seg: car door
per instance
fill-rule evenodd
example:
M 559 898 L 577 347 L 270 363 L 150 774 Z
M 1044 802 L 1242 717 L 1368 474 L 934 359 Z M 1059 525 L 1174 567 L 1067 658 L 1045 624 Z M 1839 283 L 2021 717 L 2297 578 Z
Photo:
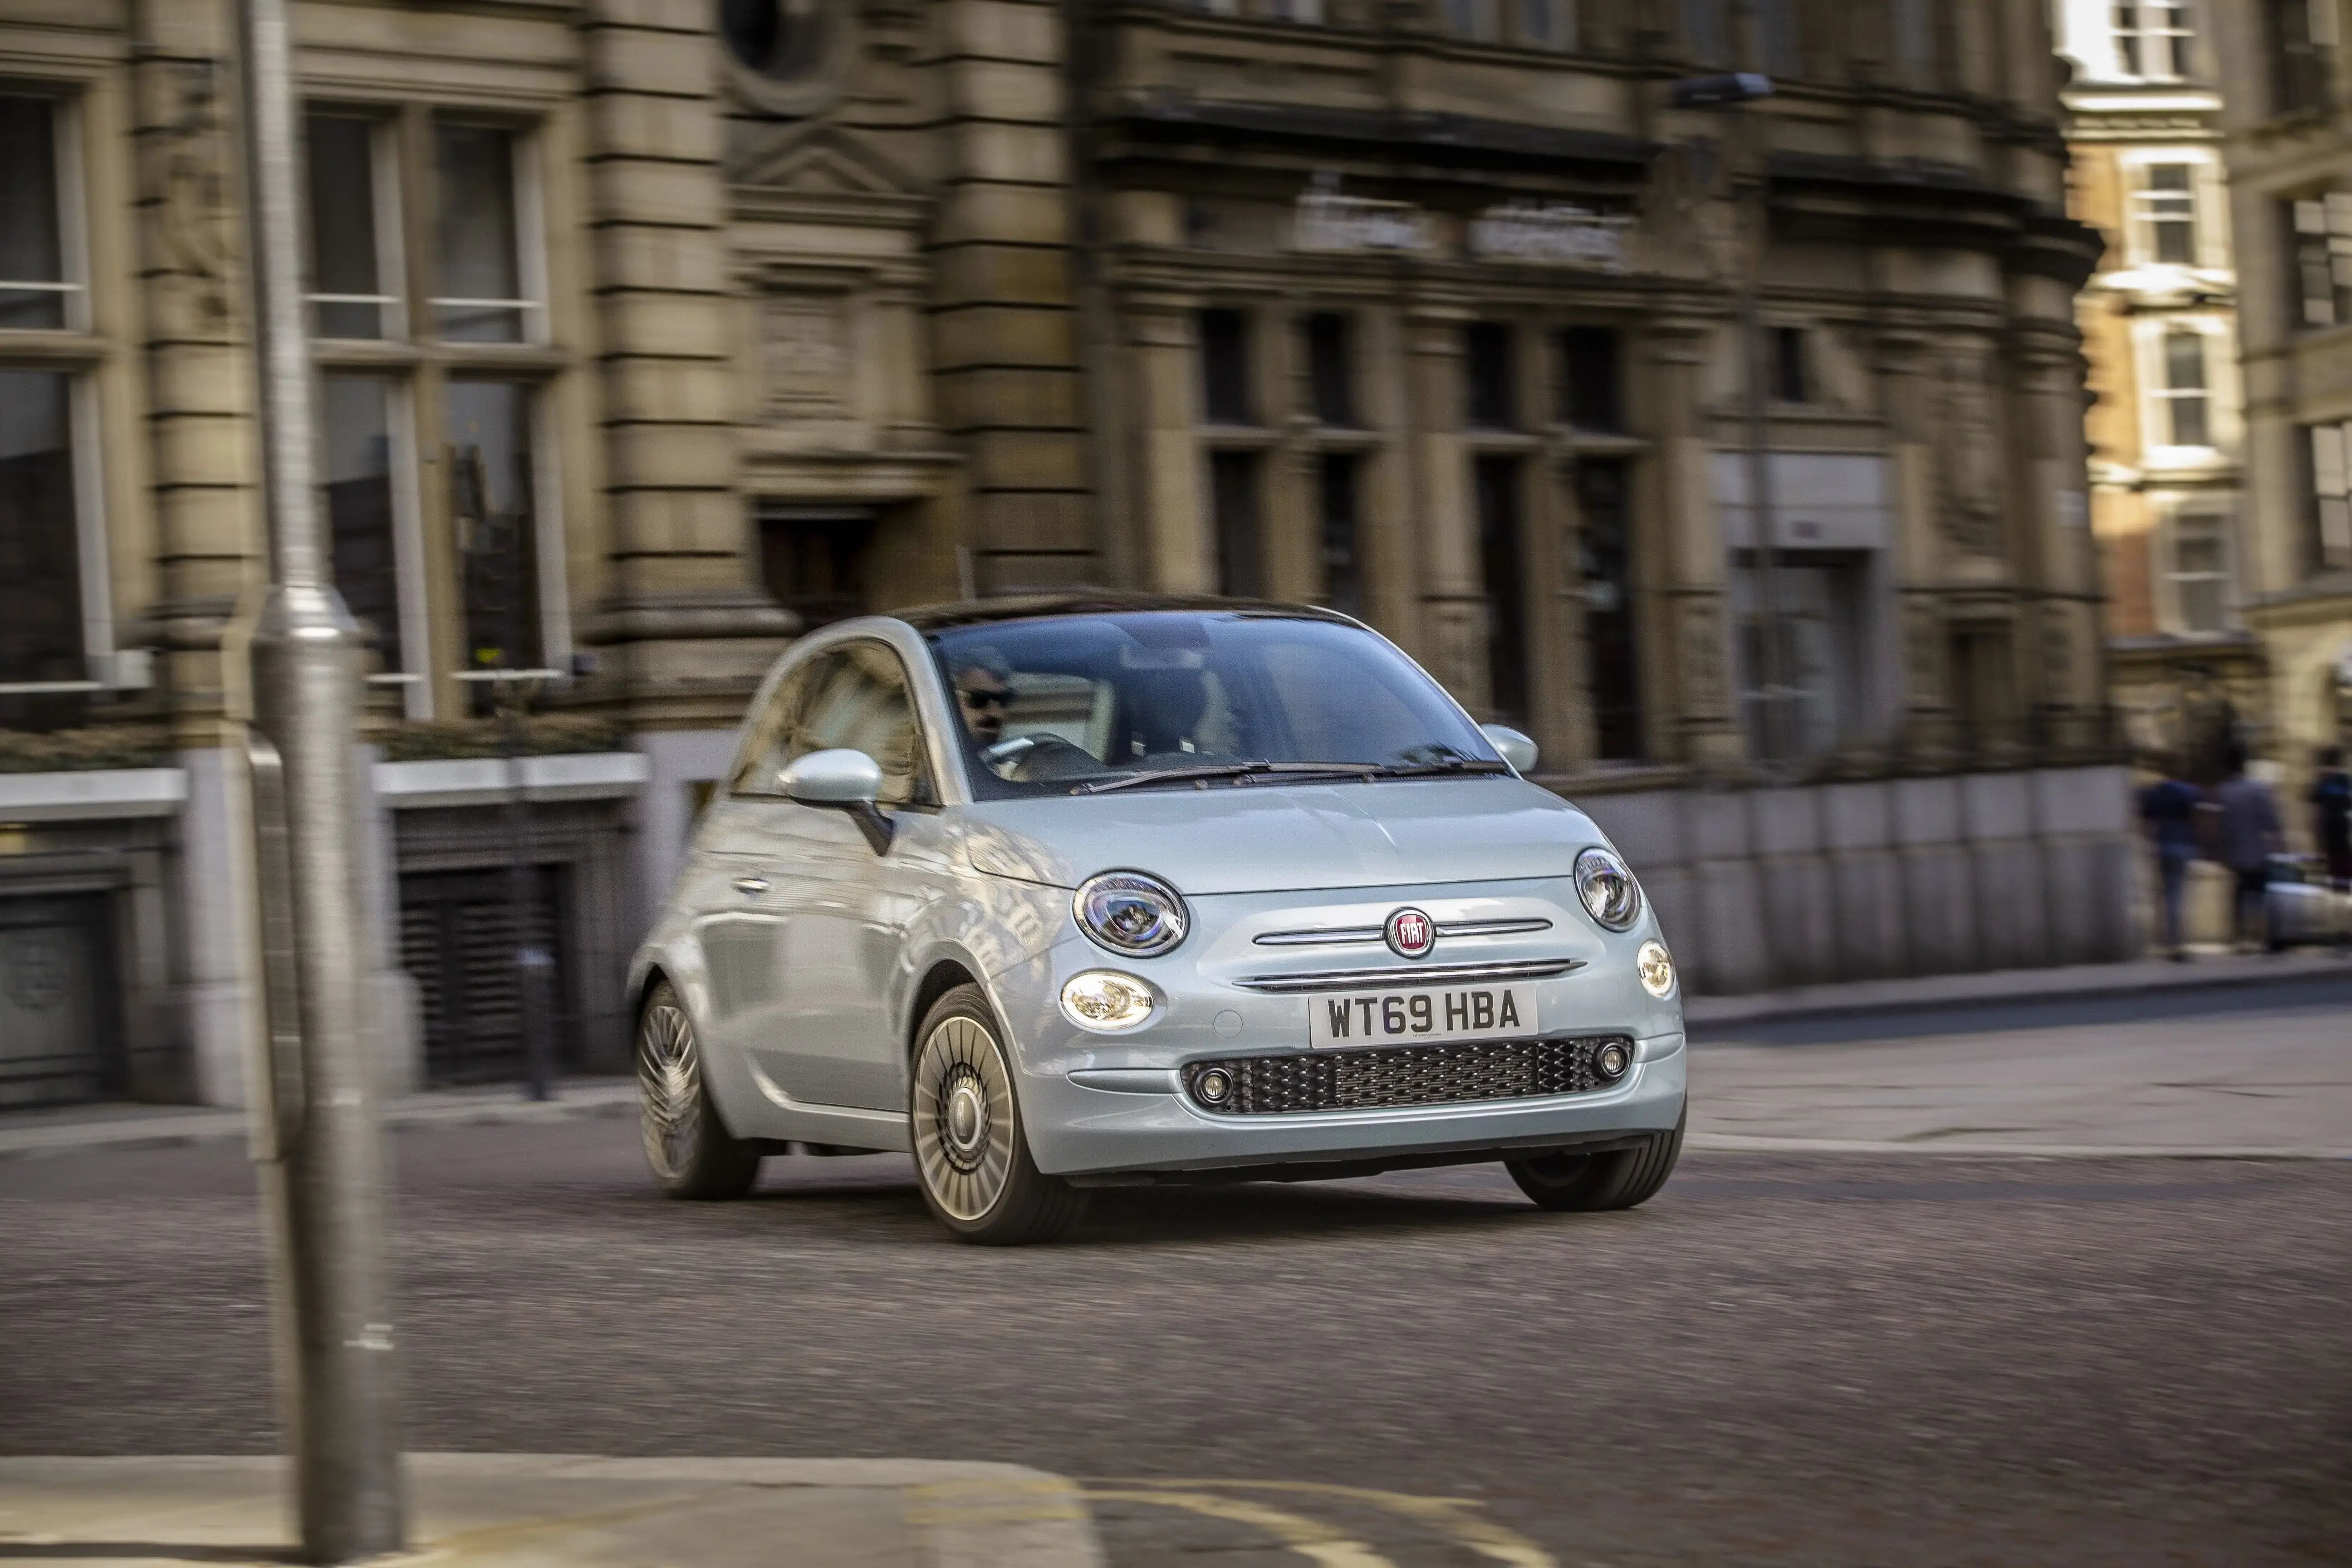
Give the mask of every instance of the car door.
M 790 980 L 786 918 L 801 868 L 794 857 L 778 854 L 777 818 L 791 808 L 775 785 L 811 693 L 827 680 L 834 656 L 822 653 L 792 671 L 777 687 L 740 749 L 724 793 L 711 803 L 698 832 L 681 891 L 694 921 L 709 979 L 709 1015 L 703 1022 L 712 1044 L 736 1060 L 760 1065 L 751 1053 Z
M 884 774 L 877 804 L 901 824 L 888 854 L 877 856 L 848 813 L 775 799 L 750 837 L 751 874 L 772 883 L 755 903 L 756 928 L 772 942 L 762 1007 L 746 1019 L 745 1047 L 764 1072 L 802 1104 L 885 1110 L 902 1109 L 901 1049 L 891 1026 L 887 999 L 912 915 L 946 868 L 937 832 L 936 795 L 904 668 L 895 651 L 880 642 L 857 641 L 836 647 L 794 714 L 781 754 L 783 765 L 818 749 L 850 748 L 875 757 Z

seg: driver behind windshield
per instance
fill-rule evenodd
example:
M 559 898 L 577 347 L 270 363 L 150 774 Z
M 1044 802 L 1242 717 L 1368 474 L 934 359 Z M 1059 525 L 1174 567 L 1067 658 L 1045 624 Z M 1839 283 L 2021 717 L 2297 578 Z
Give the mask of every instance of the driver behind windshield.
M 1043 616 L 940 631 L 930 638 L 976 764 L 971 784 L 982 798 L 1097 791 L 1152 782 L 1338 773 L 1366 777 L 1507 771 L 1485 737 L 1439 687 L 1393 647 L 1361 626 L 1306 612 L 1296 616 L 1223 611 L 1150 611 Z
M 1011 698 L 1011 665 L 1001 651 L 986 644 L 962 651 L 954 670 L 953 682 L 962 722 L 975 743 L 984 750 L 1000 740 Z

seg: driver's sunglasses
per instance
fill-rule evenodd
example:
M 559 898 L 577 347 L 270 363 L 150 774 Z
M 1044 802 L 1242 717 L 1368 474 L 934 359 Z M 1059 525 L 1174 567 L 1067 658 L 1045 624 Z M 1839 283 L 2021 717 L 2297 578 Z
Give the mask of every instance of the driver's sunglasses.
M 1011 694 L 1006 690 L 984 689 L 965 689 L 960 694 L 966 704 L 974 707 L 993 707 L 1002 708 L 1008 707 Z

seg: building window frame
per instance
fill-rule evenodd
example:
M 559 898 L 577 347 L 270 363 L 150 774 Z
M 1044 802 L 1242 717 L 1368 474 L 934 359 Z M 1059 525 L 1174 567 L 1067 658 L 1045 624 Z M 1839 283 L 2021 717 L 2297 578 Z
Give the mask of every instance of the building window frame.
M 2128 200 L 2131 212 L 2131 253 L 2136 265 L 2196 267 L 2202 258 L 2203 221 L 2199 197 L 2200 168 L 2193 161 L 2168 158 L 2153 158 L 2135 165 Z M 2183 183 L 2176 186 L 2168 182 L 2176 173 Z M 2185 256 L 2167 256 L 2168 249 L 2186 252 Z M 2185 247 L 2177 241 L 2185 229 Z
M 2290 330 L 2300 332 L 2352 324 L 2352 191 L 2327 190 L 2282 200 L 2295 304 Z
M 2137 366 L 2144 461 L 2151 468 L 2207 467 L 2234 447 L 2239 433 L 2233 412 L 2236 391 L 2233 363 L 2228 351 L 2229 323 L 2212 316 L 2167 315 L 2146 318 L 2133 323 L 2132 341 Z M 2202 348 L 2194 381 L 2182 374 L 2181 339 L 2198 338 Z M 2201 415 L 2203 440 L 2182 441 L 2176 437 L 2183 433 L 2194 435 Z
M 379 106 L 352 106 L 316 101 L 302 105 L 306 174 L 308 177 L 310 121 L 323 118 L 367 124 L 371 215 L 374 223 L 376 293 L 346 295 L 305 291 L 306 332 L 321 342 L 402 342 L 411 340 L 414 320 L 403 237 L 404 232 L 399 117 Z M 354 335 L 325 331 L 320 305 L 374 305 L 381 312 L 377 333 Z M 315 280 L 315 235 L 305 235 L 306 285 Z
M 2352 419 L 2316 422 L 2298 426 L 2305 466 L 2311 567 L 2322 573 L 2352 569 Z
M 2162 540 L 2167 616 L 2177 636 L 2207 637 L 2227 634 L 2234 620 L 2234 556 L 2232 534 L 2233 513 L 2210 500 L 2174 500 L 2166 506 Z M 2202 584 L 2215 585 L 2210 616 L 2191 615 L 2191 595 L 2202 593 Z M 2192 567 L 2185 563 L 2189 546 L 2210 543 L 2214 559 Z M 2194 624 L 2200 620 L 2210 620 L 2210 625 Z
M 2116 76 L 2125 79 L 2155 83 L 2172 83 L 2196 79 L 2195 50 L 2199 47 L 2195 11 L 2189 0 L 2112 0 L 2109 16 Z M 2169 58 L 2168 68 L 2148 69 L 2159 52 Z
M 427 127 L 429 210 L 434 238 L 422 320 L 425 334 L 442 346 L 488 347 L 542 346 L 548 342 L 547 267 L 540 127 L 494 111 L 472 111 L 459 106 L 436 106 Z M 509 174 L 515 247 L 514 264 L 519 295 L 507 298 L 454 296 L 441 293 L 445 259 L 439 252 L 446 194 L 440 163 L 443 131 L 494 132 L 509 137 Z M 515 312 L 518 334 L 509 340 L 452 337 L 442 313 L 452 306 Z
M 80 669 L 77 675 L 54 683 L 68 699 L 98 690 L 145 686 L 145 656 L 116 651 L 100 384 L 108 346 L 96 334 L 91 287 L 83 83 L 74 80 L 10 79 L 5 85 L 5 97 L 47 105 L 58 263 L 56 279 L 6 279 L 5 290 L 61 297 L 55 324 L 0 328 L 0 373 L 57 377 L 61 387 L 62 431 L 66 446 Z M 0 683 L 18 684 L 20 672 L 0 669 Z
M 2332 93 L 2336 57 L 2340 42 L 2336 0 L 2268 0 L 2262 21 L 2268 55 L 2272 117 L 2278 118 L 2327 109 Z
M 498 107 L 438 100 L 358 102 L 321 96 L 301 105 L 306 128 L 311 115 L 376 121 L 372 166 L 382 182 L 373 203 L 380 225 L 395 214 L 395 226 L 379 233 L 379 286 L 398 295 L 384 311 L 406 334 L 372 339 L 318 336 L 310 339 L 316 374 L 377 376 L 385 383 L 393 445 L 393 542 L 399 579 L 400 667 L 370 677 L 373 686 L 399 686 L 404 717 L 421 721 L 467 711 L 468 643 L 468 568 L 458 541 L 448 423 L 453 383 L 486 380 L 516 384 L 526 403 L 519 428 L 529 441 L 530 586 L 538 602 L 532 627 L 544 668 L 568 668 L 572 636 L 564 504 L 562 387 L 573 357 L 555 341 L 545 243 L 544 127 Z M 441 219 L 440 130 L 445 124 L 502 132 L 511 147 L 516 278 L 526 299 L 488 302 L 517 310 L 518 335 L 502 341 L 445 336 L 438 229 Z
M 57 279 L 0 279 L 0 293 L 54 294 L 60 297 L 59 320 L 55 325 L 20 328 L 0 327 L 0 337 L 31 331 L 86 334 L 92 331 L 88 251 L 88 208 L 83 152 L 84 134 L 80 94 L 68 84 L 7 82 L 0 88 L 0 96 L 49 106 L 50 162 L 58 257 Z

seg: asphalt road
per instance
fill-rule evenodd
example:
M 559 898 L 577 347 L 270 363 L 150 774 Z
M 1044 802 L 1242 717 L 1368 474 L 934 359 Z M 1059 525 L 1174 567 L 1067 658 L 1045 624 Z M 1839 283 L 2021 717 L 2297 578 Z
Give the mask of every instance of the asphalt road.
M 1695 1155 L 1652 1205 L 1620 1216 L 1544 1215 L 1490 1168 L 1411 1173 L 1337 1185 L 1108 1194 L 1065 1246 L 1006 1252 L 961 1248 L 934 1232 L 898 1159 L 777 1161 L 752 1201 L 689 1206 L 658 1199 L 641 1174 L 630 1122 L 613 1120 L 409 1131 L 396 1139 L 408 1447 L 632 1454 L 928 1456 L 1017 1460 L 1087 1479 L 1114 1563 L 1417 1568 L 1423 1564 L 2344 1563 L 2352 1549 L 2352 1163 Z M 258 1452 L 274 1447 L 260 1229 L 241 1151 L 220 1144 L 0 1163 L 0 1452 Z

